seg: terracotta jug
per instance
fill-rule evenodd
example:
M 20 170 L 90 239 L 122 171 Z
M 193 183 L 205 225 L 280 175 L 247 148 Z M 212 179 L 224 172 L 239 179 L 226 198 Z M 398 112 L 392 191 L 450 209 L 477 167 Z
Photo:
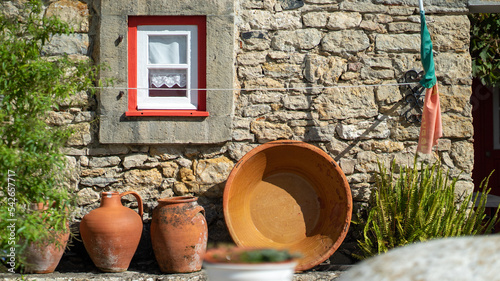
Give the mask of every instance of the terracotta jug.
M 121 272 L 126 271 L 137 248 L 142 234 L 143 225 L 142 221 L 143 209 L 142 200 L 138 193 L 131 191 L 122 193 L 114 192 L 101 192 L 101 203 L 99 208 L 93 210 L 83 217 L 80 226 L 80 232 L 85 247 L 94 264 L 101 270 L 105 272 Z M 129 208 L 123 206 L 120 198 L 131 193 L 138 200 L 139 214 Z
M 159 204 L 153 211 L 151 227 L 151 239 L 156 259 L 162 272 L 169 273 L 184 273 L 197 271 L 201 270 L 204 255 L 206 251 L 208 232 L 204 208 L 197 203 L 197 197 L 186 196 L 158 199 Z

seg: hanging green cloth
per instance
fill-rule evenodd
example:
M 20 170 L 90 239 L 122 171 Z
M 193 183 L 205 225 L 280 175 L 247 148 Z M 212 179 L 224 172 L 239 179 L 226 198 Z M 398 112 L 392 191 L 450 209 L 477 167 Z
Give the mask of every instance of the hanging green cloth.
M 433 49 L 430 34 L 427 28 L 422 2 L 420 12 L 421 18 L 421 59 L 424 69 L 424 75 L 420 83 L 423 86 L 427 89 L 425 94 L 421 125 L 418 144 L 417 151 L 426 154 L 432 153 L 432 147 L 438 144 L 438 139 L 443 136 L 442 129 L 441 110 L 440 105 L 438 88 L 433 57 Z
M 427 27 L 425 17 L 425 13 L 422 9 L 420 12 L 421 20 L 421 60 L 423 65 L 424 71 L 424 75 L 420 83 L 420 84 L 426 88 L 432 88 L 436 83 L 435 69 L 434 65 L 433 54 L 433 48 L 431 39 L 430 34 Z

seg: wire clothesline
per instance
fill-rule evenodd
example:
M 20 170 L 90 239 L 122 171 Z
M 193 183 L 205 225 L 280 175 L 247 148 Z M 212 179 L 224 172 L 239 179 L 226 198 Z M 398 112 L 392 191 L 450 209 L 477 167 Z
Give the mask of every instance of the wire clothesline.
M 129 90 L 144 90 L 167 91 L 177 91 L 181 90 L 200 91 L 267 91 L 276 91 L 299 90 L 307 90 L 324 89 L 347 88 L 379 87 L 390 86 L 404 86 L 415 85 L 419 82 L 406 82 L 404 83 L 398 83 L 376 84 L 349 85 L 320 86 L 293 87 L 271 87 L 249 88 L 142 88 L 120 87 L 116 87 L 112 86 L 108 87 L 97 87 L 97 89 Z

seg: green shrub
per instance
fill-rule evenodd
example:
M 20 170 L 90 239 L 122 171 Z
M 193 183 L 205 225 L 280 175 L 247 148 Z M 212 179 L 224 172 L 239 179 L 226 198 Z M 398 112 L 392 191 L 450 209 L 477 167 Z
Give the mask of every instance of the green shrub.
M 367 219 L 364 223 L 363 238 L 357 242 L 362 252 L 357 258 L 365 258 L 385 252 L 393 248 L 416 242 L 424 241 L 435 238 L 490 233 L 497 220 L 498 209 L 494 217 L 486 221 L 485 209 L 486 197 L 489 192 L 487 188 L 489 177 L 481 183 L 481 197 L 473 199 L 472 194 L 457 199 L 455 192 L 456 177 L 450 181 L 448 175 L 438 163 L 431 165 L 421 165 L 419 170 L 416 161 L 412 167 L 406 166 L 401 168 L 398 178 L 394 173 L 395 167 L 394 162 L 389 172 L 379 162 L 379 172 L 376 178 L 376 189 L 372 195 L 371 207 Z M 474 209 L 469 207 L 476 205 Z
M 500 87 L 500 32 L 498 32 L 500 28 L 500 14 L 496 13 L 482 13 L 478 14 L 470 14 L 469 18 L 471 22 L 471 30 L 470 51 L 472 59 L 472 68 L 473 76 L 480 78 L 482 84 L 495 87 Z
M 90 60 L 77 60 L 67 56 L 45 57 L 42 50 L 54 35 L 71 34 L 70 26 L 56 18 L 43 16 L 43 0 L 29 0 L 16 3 L 20 13 L 10 14 L 7 0 L 0 3 L 0 183 L 2 196 L 0 200 L 0 257 L 5 258 L 5 253 L 16 249 L 16 267 L 21 264 L 20 258 L 23 246 L 30 241 L 36 241 L 48 237 L 50 230 L 65 229 L 68 222 L 68 212 L 75 199 L 63 185 L 66 166 L 65 157 L 62 150 L 72 132 L 65 126 L 48 126 L 46 121 L 48 111 L 60 111 L 59 104 L 75 93 L 88 90 L 92 88 L 98 69 Z M 29 212 L 28 205 L 34 202 L 47 202 L 52 206 L 45 212 Z

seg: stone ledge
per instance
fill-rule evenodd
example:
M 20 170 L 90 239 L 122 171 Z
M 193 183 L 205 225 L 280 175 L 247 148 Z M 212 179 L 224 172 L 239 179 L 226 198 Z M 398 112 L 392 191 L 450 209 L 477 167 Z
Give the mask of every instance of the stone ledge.
M 43 281 L 82 281 L 86 280 L 99 281 L 177 281 L 203 281 L 208 280 L 203 269 L 202 271 L 188 274 L 154 274 L 135 271 L 128 271 L 120 273 L 62 273 L 56 272 L 48 274 L 29 274 L 25 275 L 4 273 L 0 275 L 0 281 L 12 280 Z M 344 270 L 342 267 L 334 271 L 314 271 L 294 274 L 293 281 L 300 281 L 335 280 L 341 275 Z

